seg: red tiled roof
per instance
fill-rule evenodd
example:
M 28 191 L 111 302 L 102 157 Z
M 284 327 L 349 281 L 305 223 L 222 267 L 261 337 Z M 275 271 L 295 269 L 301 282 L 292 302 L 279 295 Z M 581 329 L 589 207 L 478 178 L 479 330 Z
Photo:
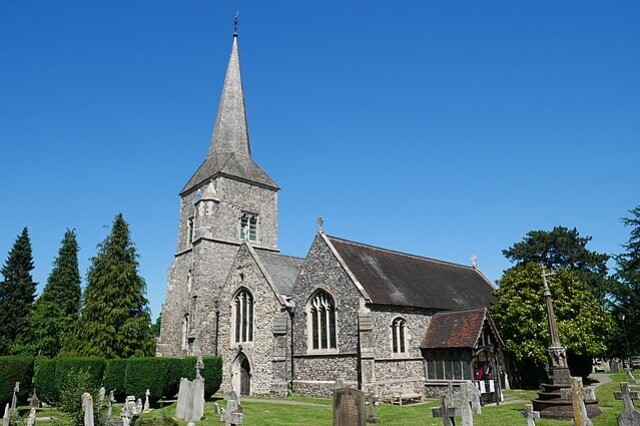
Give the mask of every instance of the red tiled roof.
M 431 319 L 426 333 L 421 344 L 421 349 L 463 348 L 474 348 L 476 345 L 484 324 L 487 314 L 487 308 L 473 310 L 454 312 L 443 312 L 435 314 Z

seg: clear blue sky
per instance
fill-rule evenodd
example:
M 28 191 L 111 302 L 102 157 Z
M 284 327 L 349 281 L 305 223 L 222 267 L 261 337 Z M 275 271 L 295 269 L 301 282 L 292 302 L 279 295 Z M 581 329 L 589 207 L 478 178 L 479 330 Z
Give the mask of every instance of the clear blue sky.
M 240 9 L 240 50 L 253 155 L 280 187 L 280 247 L 283 253 L 304 256 L 316 229 L 316 217 L 324 215 L 327 234 L 468 265 L 474 252 L 483 271 L 494 281 L 509 264 L 500 253 L 530 230 L 566 225 L 594 237 L 590 248 L 616 254 L 629 235 L 618 219 L 640 202 L 640 2 L 476 1 L 251 1 L 76 1 L 54 2 L 22 0 L 0 2 L 0 259 L 2 263 L 23 225 L 30 229 L 36 266 L 34 274 L 42 289 L 66 227 L 77 229 L 82 275 L 119 210 L 130 224 L 155 318 L 165 297 L 166 271 L 176 250 L 179 191 L 205 157 L 231 43 L 234 10 Z

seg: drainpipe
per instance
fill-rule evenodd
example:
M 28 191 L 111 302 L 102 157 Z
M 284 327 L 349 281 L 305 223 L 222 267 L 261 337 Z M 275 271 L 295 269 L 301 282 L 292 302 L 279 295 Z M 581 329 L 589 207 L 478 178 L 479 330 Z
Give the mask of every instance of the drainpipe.
M 218 356 L 218 348 L 219 326 L 219 316 L 220 312 L 219 305 L 219 301 L 215 299 L 214 303 L 215 319 L 215 326 L 214 347 L 214 352 L 215 356 Z
M 289 331 L 290 339 L 290 374 L 289 389 L 293 392 L 293 385 L 295 369 L 294 362 L 294 327 L 295 305 L 294 301 L 290 298 L 286 298 L 286 309 L 289 314 L 290 322 L 290 333 Z

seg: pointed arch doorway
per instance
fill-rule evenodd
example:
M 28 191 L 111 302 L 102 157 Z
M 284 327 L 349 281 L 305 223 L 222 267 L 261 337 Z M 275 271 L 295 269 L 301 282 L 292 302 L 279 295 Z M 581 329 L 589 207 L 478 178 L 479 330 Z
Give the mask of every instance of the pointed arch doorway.
M 251 368 L 249 360 L 244 353 L 240 353 L 235 360 L 232 367 L 232 386 L 234 391 L 244 396 L 249 396 L 251 393 Z

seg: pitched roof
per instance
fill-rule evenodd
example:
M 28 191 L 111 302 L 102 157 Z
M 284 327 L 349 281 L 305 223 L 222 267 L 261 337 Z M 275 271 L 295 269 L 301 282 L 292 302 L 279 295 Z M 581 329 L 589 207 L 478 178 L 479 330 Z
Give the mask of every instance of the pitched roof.
M 278 185 L 258 166 L 252 158 L 248 156 L 230 152 L 214 152 L 208 156 L 189 181 L 181 191 L 181 195 L 200 185 L 210 179 L 221 175 L 246 181 L 259 184 L 276 190 L 279 189 Z
M 344 263 L 374 304 L 427 308 L 442 310 L 466 310 L 487 307 L 496 301 L 492 294 L 494 287 L 476 268 L 402 253 L 328 236 L 325 236 L 344 262 Z
M 281 295 L 291 295 L 291 290 L 300 270 L 304 259 L 280 254 L 261 250 L 254 250 L 265 268 L 271 279 Z
M 181 195 L 193 189 L 213 177 L 222 175 L 265 186 L 278 190 L 277 184 L 251 159 L 249 137 L 239 59 L 237 35 L 234 35 L 231 53 L 228 64 L 211 141 L 207 158 L 181 191 Z
M 487 314 L 487 308 L 466 311 L 454 312 L 441 312 L 434 315 L 431 319 L 424 337 L 420 346 L 423 349 L 458 348 L 475 348 L 484 324 L 485 318 Z

